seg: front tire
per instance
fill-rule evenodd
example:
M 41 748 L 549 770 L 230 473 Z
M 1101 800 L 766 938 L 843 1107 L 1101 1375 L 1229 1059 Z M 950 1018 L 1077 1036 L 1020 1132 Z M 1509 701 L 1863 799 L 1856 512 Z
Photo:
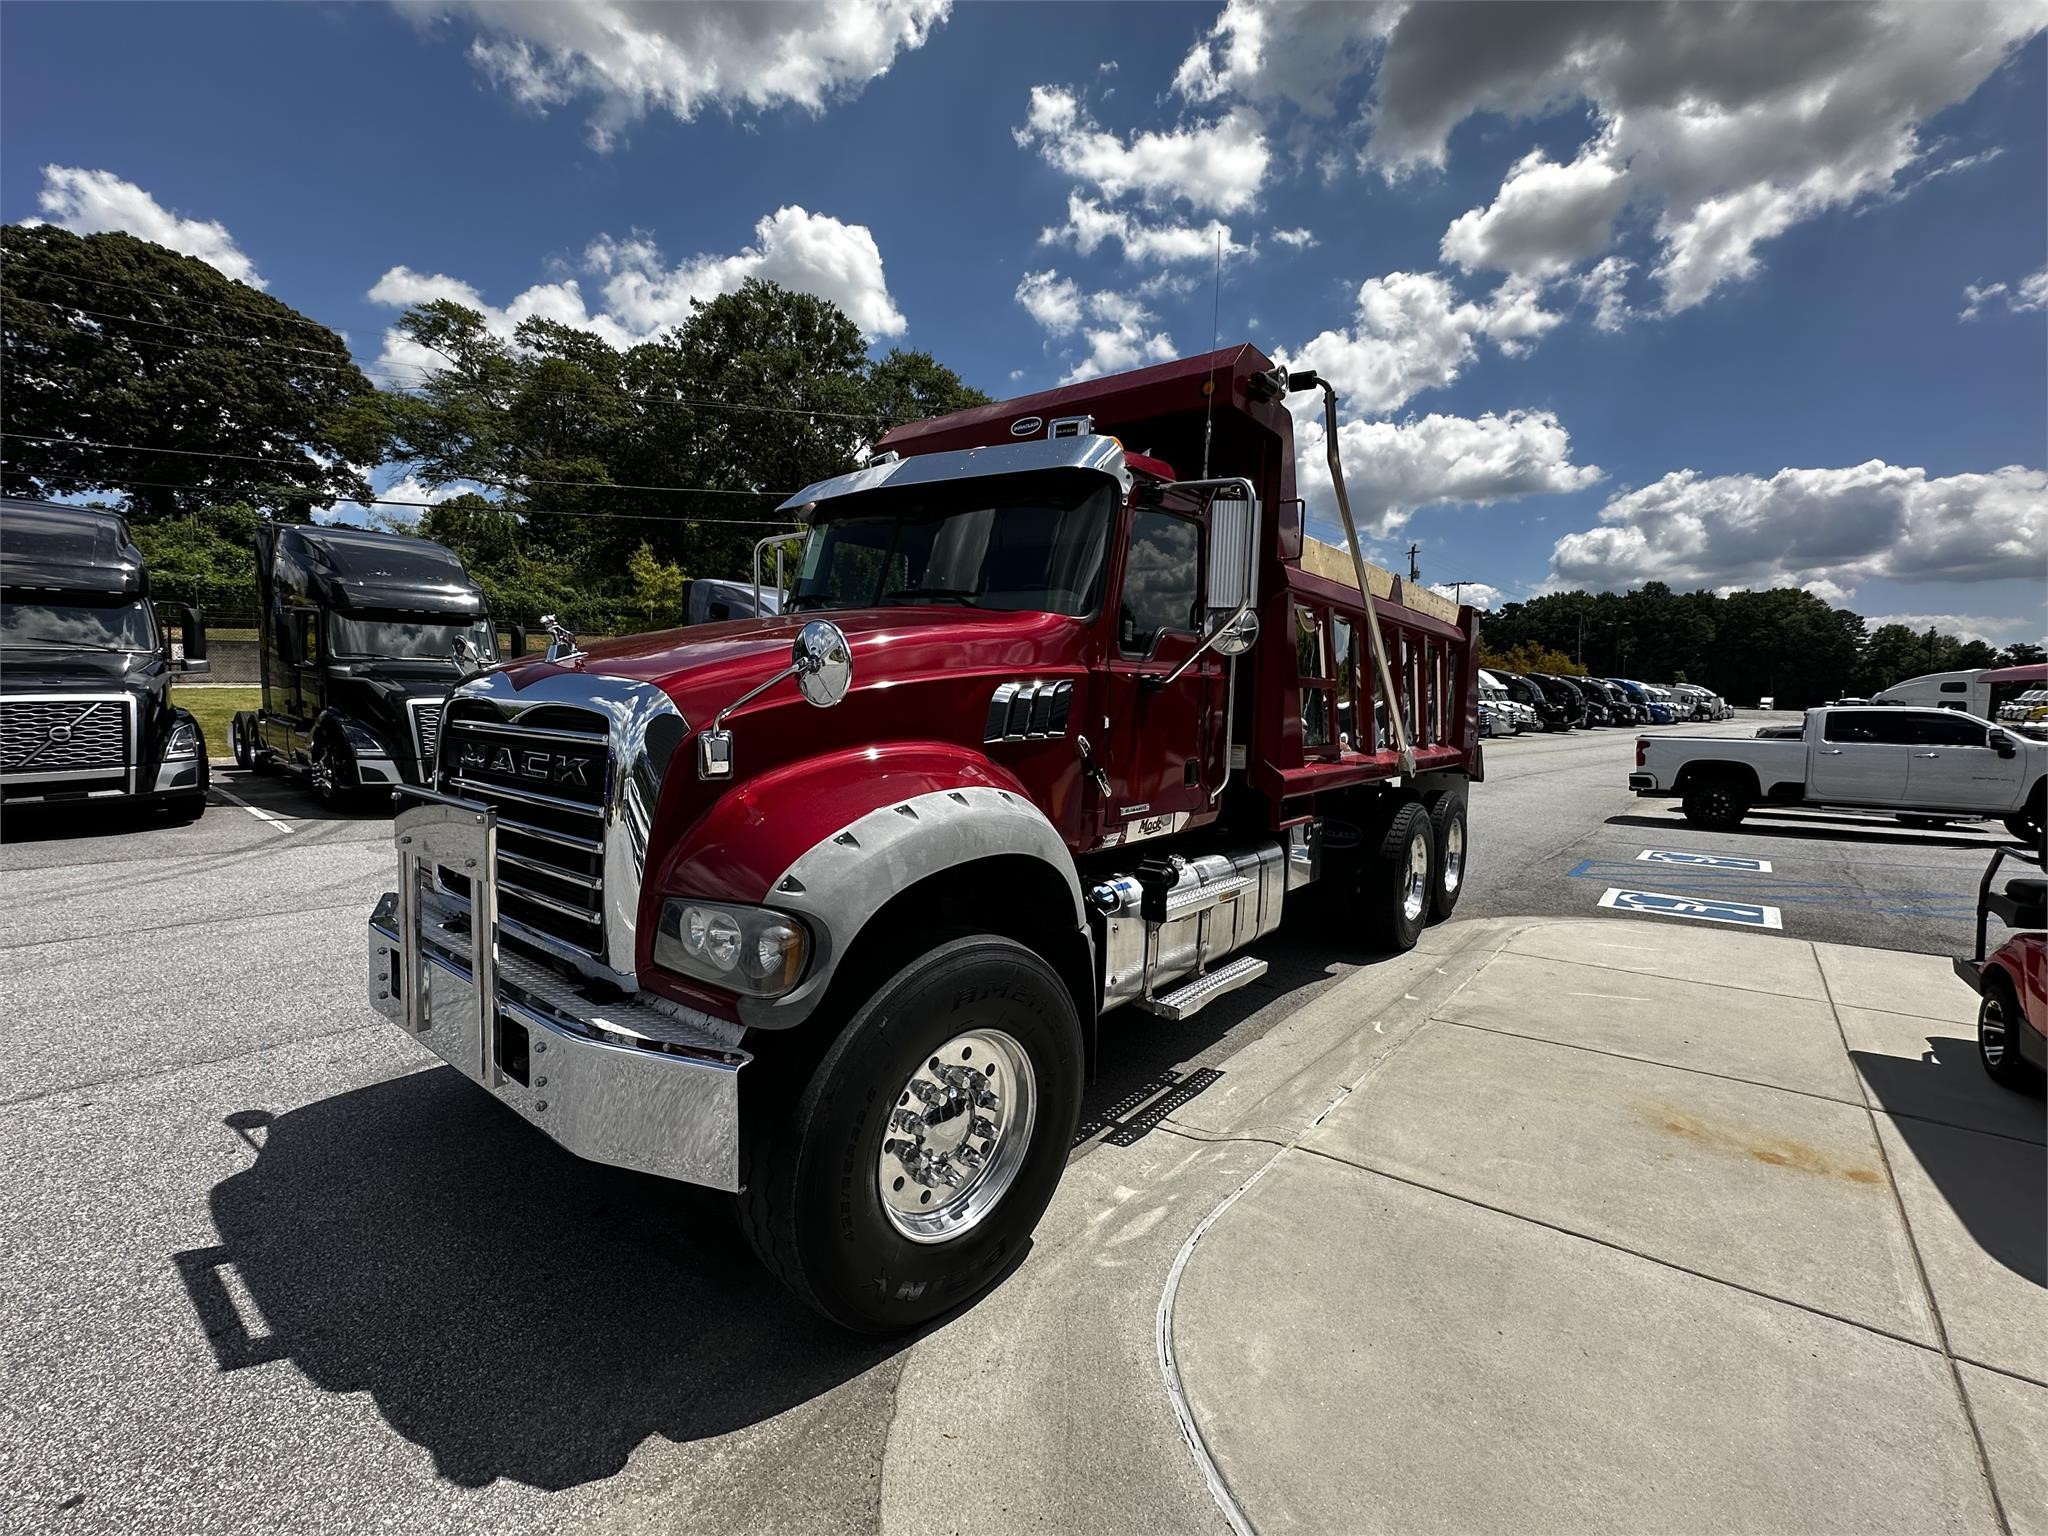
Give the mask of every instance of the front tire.
M 1986 969 L 1977 1025 L 1979 1057 L 1988 1075 L 2001 1086 L 2017 1092 L 2038 1093 L 2043 1089 L 2043 1078 L 2040 1070 L 2022 1056 L 2016 1033 L 2028 1028 L 2015 994 L 2004 976 L 1993 970 Z
M 1729 778 L 1711 778 L 1688 787 L 1681 801 L 1682 814 L 1689 823 L 1710 830 L 1730 830 L 1740 825 L 1752 803 L 1749 795 Z
M 951 940 L 905 964 L 855 1009 L 793 1105 L 778 1113 L 770 1105 L 749 1130 L 739 1205 L 743 1228 L 759 1256 L 798 1298 L 843 1328 L 877 1334 L 909 1330 L 974 1298 L 996 1281 L 1020 1254 L 1056 1189 L 1079 1115 L 1083 1078 L 1083 1033 L 1072 998 L 1050 964 L 1006 937 L 975 935 Z
M 2024 810 L 2004 819 L 2004 825 L 2009 833 L 2030 849 L 2039 852 L 2048 844 L 2048 793 L 2037 787 Z
M 351 784 L 355 777 L 353 766 L 344 751 L 330 740 L 314 744 L 309 763 L 309 779 L 319 803 L 329 811 L 340 812 L 351 808 L 360 792 Z

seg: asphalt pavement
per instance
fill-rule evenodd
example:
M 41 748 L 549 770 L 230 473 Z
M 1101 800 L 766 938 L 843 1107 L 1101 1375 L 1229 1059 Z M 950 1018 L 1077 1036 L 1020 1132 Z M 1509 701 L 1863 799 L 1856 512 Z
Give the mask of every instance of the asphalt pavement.
M 1774 908 L 1783 936 L 1930 954 L 1962 953 L 1971 944 L 1977 885 L 1994 847 L 2013 841 L 1998 821 L 1961 822 L 1939 830 L 1916 830 L 1884 815 L 1762 808 L 1729 833 L 1698 830 L 1684 820 L 1675 801 L 1637 798 L 1626 788 L 1637 734 L 1751 737 L 1761 725 L 1797 723 L 1799 714 L 1743 711 L 1736 719 L 1715 724 L 1633 730 L 1605 729 L 1502 739 L 1486 743 L 1487 781 L 1471 795 L 1472 876 L 1459 916 L 1585 916 L 1596 912 L 1607 891 L 1641 891 L 1736 916 L 1742 908 Z M 1758 870 L 1670 860 L 1674 856 L 1766 865 Z M 1691 926 L 1713 919 L 1681 916 L 1668 921 Z
M 1066 1183 L 1024 1264 L 992 1297 L 921 1339 L 880 1344 L 841 1336 L 785 1300 L 756 1267 L 721 1197 L 575 1162 L 375 1019 L 362 1001 L 363 919 L 392 874 L 388 815 L 325 816 L 295 784 L 216 770 L 216 804 L 193 826 L 14 811 L 0 831 L 0 1090 L 10 1243 L 0 1265 L 12 1317 L 0 1340 L 0 1528 L 91 1531 L 661 1531 L 1218 1530 L 1222 1519 L 1161 1379 L 1152 1319 L 1188 1232 L 1272 1155 L 1259 1136 L 1173 1128 L 1171 1116 L 1236 1115 L 1292 1136 L 1345 1087 L 1381 1031 L 1375 998 L 1436 998 L 1467 974 L 1455 923 L 1412 956 L 1380 961 L 1290 929 L 1263 946 L 1268 976 L 1180 1025 L 1122 1015 L 1106 1028 L 1103 1067 Z M 1988 834 L 1911 834 L 1876 823 L 1707 838 L 1624 790 L 1632 732 L 1495 742 L 1473 806 L 1473 878 L 1460 919 L 1517 909 L 1643 926 L 1597 906 L 1609 882 L 1581 865 L 1633 862 L 1638 848 L 1766 847 L 1781 874 L 1847 888 L 1840 903 L 1781 898 L 1784 937 L 1835 938 L 1936 952 L 1953 944 Z

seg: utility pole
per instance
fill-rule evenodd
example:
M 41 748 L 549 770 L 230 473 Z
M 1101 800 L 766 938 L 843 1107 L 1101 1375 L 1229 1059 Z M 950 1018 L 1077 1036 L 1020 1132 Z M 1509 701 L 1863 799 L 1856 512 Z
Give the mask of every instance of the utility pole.
M 1408 552 L 1409 562 L 1408 579 L 1411 584 L 1420 582 L 1419 570 L 1417 560 L 1419 553 L 1419 543 L 1412 543 Z
M 1460 580 L 1440 584 L 1453 586 L 1453 603 L 1460 601 L 1463 585 L 1480 585 L 1476 580 Z

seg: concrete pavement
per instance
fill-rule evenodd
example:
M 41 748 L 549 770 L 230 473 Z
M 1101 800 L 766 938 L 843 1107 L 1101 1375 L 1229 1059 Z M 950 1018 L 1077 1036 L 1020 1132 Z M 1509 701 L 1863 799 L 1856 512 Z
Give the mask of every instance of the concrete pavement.
M 2000 1091 L 1981 1074 L 1970 1035 L 1975 1000 L 1936 958 L 1616 920 L 1449 925 L 1425 941 L 1470 973 L 1432 995 L 1390 1000 L 1372 1038 L 1387 1041 L 1317 1115 L 1281 1092 L 1248 1116 L 1207 1095 L 1168 1127 L 1204 1141 L 1270 1139 L 1278 1148 L 1189 1246 L 1161 1328 L 1196 1437 L 1239 1518 L 1255 1531 L 2048 1531 L 2048 1279 L 2044 1279 L 2043 1104 Z

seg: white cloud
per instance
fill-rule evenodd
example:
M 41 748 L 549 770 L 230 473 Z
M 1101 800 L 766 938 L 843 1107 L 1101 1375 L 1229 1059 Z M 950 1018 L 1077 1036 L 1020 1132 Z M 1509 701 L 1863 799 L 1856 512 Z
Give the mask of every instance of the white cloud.
M 1610 256 L 1603 259 L 1574 281 L 1581 302 L 1595 306 L 1594 326 L 1598 329 L 1611 332 L 1620 330 L 1633 312 L 1627 301 L 1627 282 L 1635 263 L 1621 257 Z
M 1540 277 L 1553 275 L 1599 255 L 1612 242 L 1614 221 L 1630 197 L 1625 171 L 1601 152 L 1588 152 L 1566 165 L 1551 161 L 1540 148 L 1516 162 L 1491 206 L 1470 210 L 1451 223 L 1441 241 L 1441 256 L 1469 271 L 1489 269 Z
M 1071 92 L 1061 87 L 1037 86 L 1030 93 L 1026 124 L 1012 133 L 1020 147 L 1036 147 L 1047 163 L 1095 187 L 1101 198 L 1114 202 L 1129 195 L 1156 209 L 1183 201 L 1196 210 L 1228 215 L 1253 206 L 1271 158 L 1257 114 L 1236 109 L 1213 122 L 1133 134 L 1127 141 L 1095 124 Z
M 1750 475 L 1702 476 L 1687 469 L 1610 500 L 1600 513 L 1600 526 L 1565 536 L 1554 545 L 1550 576 L 1555 585 L 1619 588 L 1654 579 L 1682 587 L 1826 586 L 1846 597 L 1861 580 L 1970 582 L 2038 578 L 2048 563 L 2048 472 L 2018 466 L 1931 479 L 1924 470 L 1874 461 L 1842 469 L 1784 469 L 1768 479 Z
M 413 475 L 402 473 L 375 492 L 375 500 L 369 504 L 342 500 L 313 513 L 314 521 L 324 524 L 340 523 L 366 526 L 393 522 L 407 525 L 417 523 L 425 508 L 466 494 L 478 494 L 494 498 L 496 493 L 473 482 L 459 481 L 440 486 L 430 486 Z
M 908 325 L 888 292 L 880 251 L 869 229 L 790 204 L 756 222 L 754 244 L 729 257 L 696 256 L 669 269 L 651 242 L 637 238 L 622 243 L 603 236 L 585 252 L 590 267 L 607 275 L 604 292 L 608 308 L 637 333 L 646 336 L 688 317 L 692 299 L 705 300 L 737 289 L 749 278 L 764 279 L 832 301 L 870 338 L 902 335 Z
M 251 261 L 221 222 L 184 217 L 163 207 L 146 190 L 107 171 L 47 165 L 43 169 L 44 182 L 36 202 L 47 219 L 27 219 L 24 224 L 51 223 L 79 235 L 123 231 L 206 262 L 228 277 L 260 289 L 266 286 Z
M 528 0 L 516 5 L 481 0 L 401 0 L 401 7 L 421 18 L 461 17 L 477 29 L 469 54 L 479 68 L 521 103 L 543 112 L 584 96 L 596 99 L 589 128 L 594 144 L 607 149 L 625 127 L 654 110 L 687 122 L 707 107 L 764 110 L 793 105 L 816 113 L 887 72 L 901 52 L 917 49 L 948 13 L 950 0 L 835 0 L 831 3 L 759 4 L 751 0 L 700 0 L 691 4 L 648 4 L 630 0 Z
M 1307 228 L 1274 230 L 1272 238 L 1281 243 L 1299 249 L 1312 249 L 1319 243 L 1313 233 Z
M 750 278 L 761 278 L 832 301 L 869 337 L 900 335 L 908 325 L 889 294 L 879 250 L 869 230 L 790 204 L 757 221 L 754 244 L 730 256 L 699 255 L 670 267 L 652 242 L 640 235 L 622 241 L 602 235 L 585 250 L 584 266 L 602 301 L 594 310 L 575 276 L 529 287 L 501 308 L 491 305 L 466 281 L 441 274 L 425 275 L 402 266 L 389 269 L 367 293 L 372 302 L 398 308 L 444 298 L 481 312 L 491 333 L 509 342 L 519 323 L 530 317 L 549 319 L 596 334 L 614 347 L 627 348 L 687 319 L 693 302 L 733 291 Z M 446 361 L 393 330 L 387 331 L 379 366 L 404 371 L 439 369 Z
M 1448 584 L 1429 584 L 1429 590 L 1445 598 L 1468 605 L 1482 611 L 1488 611 L 1499 607 L 1506 596 L 1502 589 L 1484 582 L 1466 582 L 1456 586 Z
M 1041 327 L 1057 337 L 1070 334 L 1079 326 L 1082 316 L 1081 298 L 1077 285 L 1069 278 L 1062 278 L 1054 269 L 1042 272 L 1026 273 L 1015 291 L 1015 298 Z
M 1090 255 L 1108 239 L 1119 242 L 1125 261 L 1171 263 L 1215 260 L 1220 253 L 1225 260 L 1246 254 L 1249 248 L 1236 242 L 1229 225 L 1213 219 L 1203 227 L 1171 222 L 1151 223 L 1125 210 L 1109 208 L 1077 189 L 1069 193 L 1067 222 L 1043 229 L 1039 238 L 1042 244 L 1071 244 L 1081 255 Z
M 1532 495 L 1561 494 L 1583 489 L 1605 478 L 1598 466 L 1572 464 L 1569 434 L 1553 413 L 1543 411 L 1514 411 L 1472 419 L 1435 414 L 1404 421 L 1351 421 L 1340 424 L 1338 441 L 1346 486 L 1361 534 L 1383 537 L 1399 529 L 1418 508 L 1442 504 L 1487 506 Z M 1312 516 L 1328 524 L 1338 514 L 1327 466 L 1325 429 L 1320 415 L 1296 418 L 1297 488 Z
M 2023 640 L 2041 644 L 2042 628 L 2039 618 L 1946 614 L 1906 613 L 1865 616 L 1866 634 L 1888 625 L 1903 625 L 1919 634 L 1931 629 L 1957 637 L 1964 642 L 1979 641 L 2000 648 Z
M 1966 321 L 1977 319 L 1989 308 L 2001 308 L 2012 313 L 2032 313 L 2048 308 L 2048 266 L 2018 280 L 2017 286 L 2001 282 L 1966 286 L 1964 290 L 1965 307 L 1959 312 L 1959 318 Z
M 1396 272 L 1367 280 L 1358 291 L 1354 323 L 1345 329 L 1325 331 L 1290 354 L 1293 366 L 1314 367 L 1337 388 L 1348 411 L 1377 415 L 1398 409 L 1418 392 L 1451 384 L 1476 355 L 1478 338 L 1487 337 L 1508 353 L 1518 353 L 1558 323 L 1560 316 L 1541 307 L 1539 290 L 1530 285 L 1507 283 L 1485 301 L 1459 300 L 1448 279 L 1437 273 Z
M 1336 94 L 1347 78 L 1366 66 L 1373 46 L 1397 20 L 1401 7 L 1390 4 L 1318 3 L 1265 4 L 1255 0 L 1230 0 L 1208 34 L 1191 48 L 1176 71 L 1173 88 L 1188 100 L 1207 103 L 1232 95 L 1251 101 L 1285 99 L 1318 117 L 1332 111 Z
M 1169 334 L 1152 328 L 1158 317 L 1143 307 L 1137 298 L 1113 292 L 1099 292 L 1089 295 L 1085 303 L 1090 322 L 1081 333 L 1090 350 L 1059 382 L 1069 383 L 1172 359 L 1177 353 Z
M 1158 317 L 1146 308 L 1138 297 L 1108 290 L 1083 294 L 1074 280 L 1050 270 L 1024 274 L 1014 297 L 1052 338 L 1078 337 L 1088 350 L 1059 381 L 1067 383 L 1171 359 L 1176 351 L 1168 333 L 1153 329 Z

